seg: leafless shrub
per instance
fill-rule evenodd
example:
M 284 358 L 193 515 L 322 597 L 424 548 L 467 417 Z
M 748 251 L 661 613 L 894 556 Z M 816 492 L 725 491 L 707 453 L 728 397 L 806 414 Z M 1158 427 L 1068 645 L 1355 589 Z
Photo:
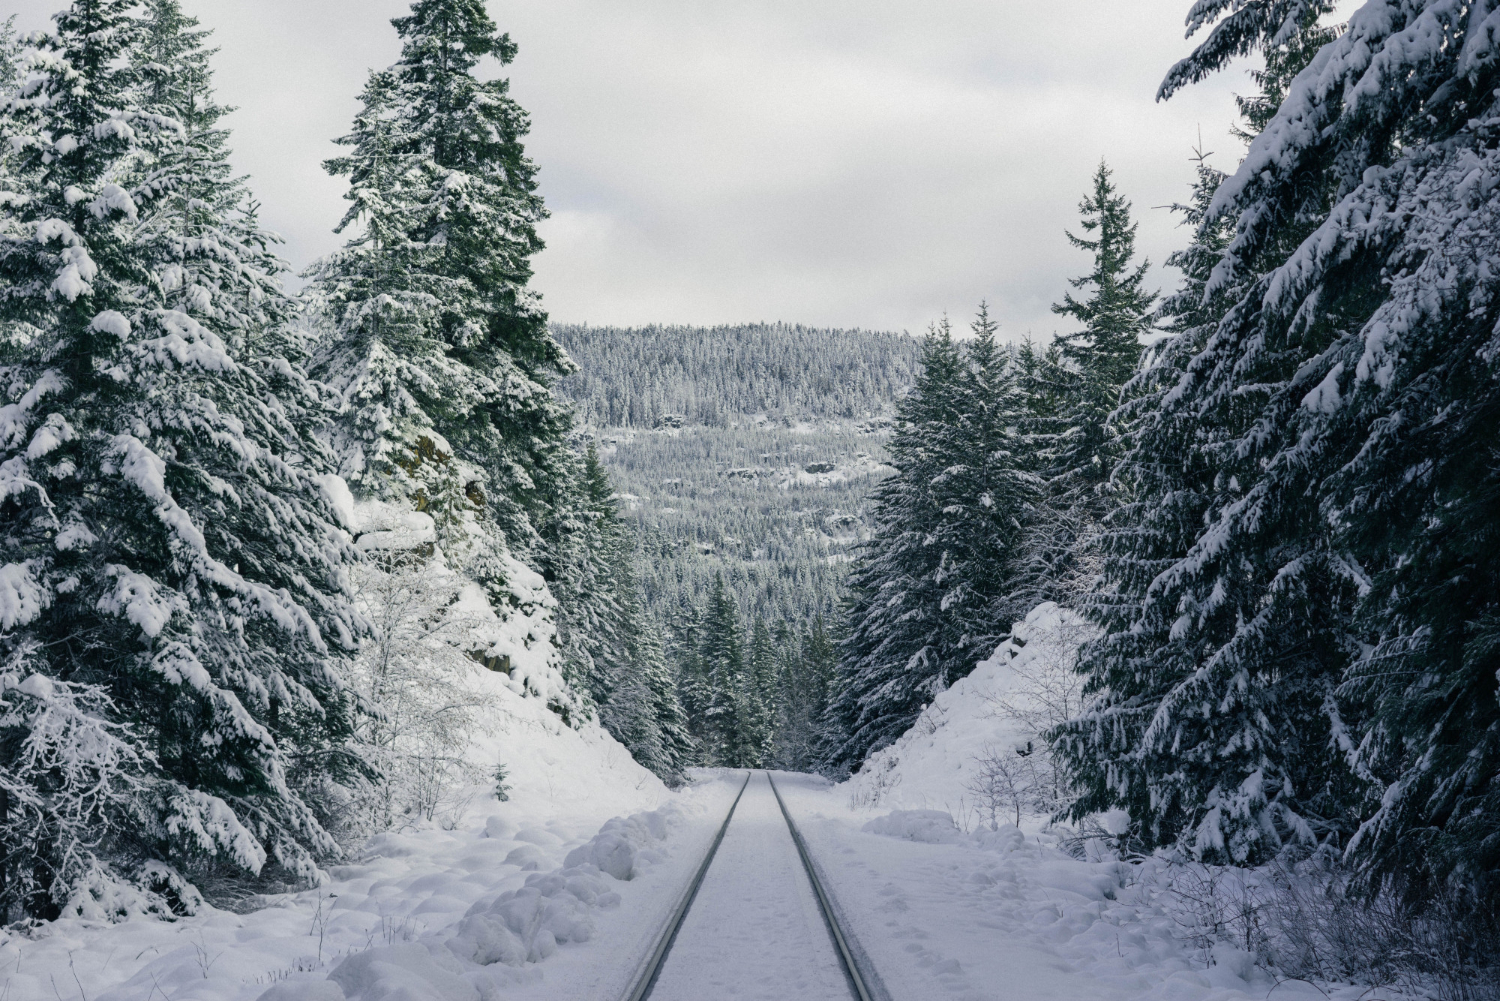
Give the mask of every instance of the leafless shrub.
M 1334 849 L 1292 849 L 1269 865 L 1252 870 L 1175 860 L 1152 868 L 1148 889 L 1167 905 L 1182 939 L 1192 945 L 1207 964 L 1215 944 L 1225 943 L 1254 955 L 1258 964 L 1280 978 L 1314 981 L 1356 981 L 1439 1001 L 1500 1001 L 1500 925 L 1493 902 L 1476 901 L 1459 889 L 1447 889 L 1414 904 L 1385 891 L 1368 892 Z
M 967 786 L 982 814 L 987 816 L 991 828 L 998 828 L 1002 816 L 1019 828 L 1023 811 L 1036 808 L 1039 792 L 1045 792 L 1044 785 L 1038 781 L 1035 756 L 1030 746 L 1005 750 L 988 745 L 975 763 L 973 773 Z
M 484 781 L 486 774 L 464 758 L 486 698 L 472 682 L 476 667 L 461 647 L 477 623 L 456 610 L 455 601 L 464 579 L 436 560 L 407 550 L 375 554 L 352 574 L 356 601 L 376 627 L 363 648 L 352 672 L 353 687 L 365 708 L 354 737 L 369 761 L 380 777 L 349 804 L 351 830 L 355 835 L 439 817 L 456 824 L 467 802 L 455 789 Z
M 1370 893 L 1335 852 L 1324 850 L 1309 852 L 1290 851 L 1266 868 L 1265 910 L 1268 926 L 1273 929 L 1274 964 L 1287 975 L 1323 979 L 1357 979 L 1398 986 L 1414 993 L 1425 993 L 1439 1001 L 1497 1001 L 1500 997 L 1500 916 L 1493 901 L 1476 900 L 1460 888 L 1444 887 L 1413 904 L 1385 890 Z
M 1097 633 L 1094 627 L 1066 609 L 1059 609 L 1056 618 L 1039 625 L 1033 622 L 1018 623 L 1003 650 L 1009 653 L 1008 667 L 1013 677 L 1004 691 L 983 696 L 991 715 L 1013 722 L 1024 737 L 1014 756 L 1020 762 L 1006 760 L 1002 770 L 1015 773 L 1015 784 L 1026 788 L 1021 800 L 1025 809 L 1051 816 L 1060 813 L 1071 800 L 1072 792 L 1066 772 L 1041 735 L 1077 716 L 1083 710 L 1083 676 L 1075 671 L 1078 648 Z M 987 786 L 1001 779 L 990 747 L 979 763 L 978 785 Z
M 897 770 L 898 759 L 892 755 L 886 754 L 877 757 L 867 762 L 858 775 L 858 781 L 852 782 L 851 807 L 857 809 L 879 805 L 885 796 L 900 784 L 902 776 Z
M 1176 937 L 1191 946 L 1205 965 L 1212 963 L 1212 950 L 1216 944 L 1225 943 L 1256 956 L 1261 965 L 1271 965 L 1273 955 L 1265 911 L 1270 890 L 1263 872 L 1175 859 L 1168 864 L 1151 868 L 1147 881 L 1151 891 L 1167 898 L 1169 905 L 1165 909 L 1174 921 Z
M 1057 826 L 1053 830 L 1060 835 L 1059 846 L 1073 857 L 1081 860 L 1098 861 L 1108 858 L 1138 862 L 1150 856 L 1152 852 L 1145 844 L 1130 834 L 1117 834 L 1106 829 L 1096 818 L 1088 817 L 1078 823 L 1076 827 Z

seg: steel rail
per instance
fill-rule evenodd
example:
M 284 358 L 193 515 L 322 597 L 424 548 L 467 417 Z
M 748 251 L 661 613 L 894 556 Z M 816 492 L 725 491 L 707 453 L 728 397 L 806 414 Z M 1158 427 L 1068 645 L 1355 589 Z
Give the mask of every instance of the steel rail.
M 672 946 L 729 826 L 738 804 L 748 785 L 753 772 L 747 771 L 745 781 L 690 883 L 669 917 L 651 952 L 633 980 L 630 988 L 623 997 L 623 1001 L 644 1001 L 650 994 L 656 983 Z
M 888 1001 L 889 996 L 862 950 L 842 926 L 833 900 L 818 874 L 803 837 L 792 818 L 768 770 L 766 775 L 796 847 L 801 861 L 811 883 L 822 914 L 850 986 L 858 1001 Z

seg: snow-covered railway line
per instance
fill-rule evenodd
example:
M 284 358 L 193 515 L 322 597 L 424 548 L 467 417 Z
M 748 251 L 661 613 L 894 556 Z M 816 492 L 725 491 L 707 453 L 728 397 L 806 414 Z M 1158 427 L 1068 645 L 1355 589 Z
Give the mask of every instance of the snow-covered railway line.
M 623 1001 L 690 1001 L 713 996 L 778 999 L 794 997 L 808 1001 L 884 1001 L 887 997 L 838 915 L 838 911 L 769 773 L 750 773 L 718 833 L 627 992 Z

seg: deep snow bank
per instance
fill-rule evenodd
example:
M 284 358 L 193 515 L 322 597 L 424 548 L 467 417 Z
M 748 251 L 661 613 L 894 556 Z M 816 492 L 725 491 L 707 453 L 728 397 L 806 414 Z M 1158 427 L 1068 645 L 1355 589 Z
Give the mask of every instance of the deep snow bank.
M 488 787 L 472 788 L 439 811 L 439 821 L 375 836 L 350 863 L 332 867 L 329 882 L 320 888 L 248 900 L 242 913 L 210 907 L 175 922 L 141 918 L 115 924 L 77 919 L 59 920 L 29 933 L 0 930 L 0 999 L 52 998 L 125 1001 L 164 997 L 177 1001 L 254 1001 L 274 987 L 309 1001 L 336 1001 L 346 995 L 329 973 L 352 956 L 369 955 L 345 971 L 343 978 L 363 998 L 398 996 L 401 983 L 464 983 L 464 990 L 477 990 L 450 967 L 478 964 L 455 956 L 443 943 L 469 935 L 478 948 L 477 927 L 463 928 L 466 912 L 517 919 L 521 932 L 509 932 L 525 949 L 519 967 L 503 962 L 517 957 L 494 932 L 486 943 L 509 979 L 519 985 L 542 976 L 533 958 L 546 958 L 556 947 L 578 942 L 612 903 L 609 895 L 673 852 L 663 842 L 683 815 L 697 821 L 696 795 L 674 795 L 598 725 L 569 728 L 535 696 L 518 695 L 505 676 L 476 666 L 473 683 L 491 695 L 472 754 L 477 762 L 505 762 L 510 773 L 511 799 L 500 803 Z M 605 823 L 616 814 L 644 815 Z
M 567 725 L 537 697 L 517 694 L 509 677 L 476 666 L 474 684 L 490 696 L 469 750 L 470 758 L 479 765 L 502 763 L 506 767 L 511 798 L 517 809 L 530 813 L 551 815 L 560 813 L 602 818 L 614 813 L 632 812 L 661 803 L 669 792 L 659 778 L 635 761 L 628 750 L 592 719 L 576 729 Z
M 936 696 L 910 729 L 893 744 L 873 754 L 844 786 L 853 806 L 945 811 L 965 830 L 976 826 L 980 819 L 973 787 L 978 761 L 991 750 L 1010 752 L 1017 744 L 1039 746 L 1036 732 L 1001 709 L 1007 703 L 1027 712 L 1040 712 L 1040 702 L 1057 689 L 1079 684 L 1074 671 L 1079 646 L 1094 636 L 1094 629 L 1073 611 L 1047 601 L 1033 609 L 989 658 L 979 663 L 971 674 Z
M 964 1001 L 1009 1001 L 1020 998 L 1065 1001 L 1262 1001 L 1266 998 L 1317 1001 L 1410 997 L 1396 992 L 1371 993 L 1370 986 L 1285 980 L 1256 966 L 1256 955 L 1246 949 L 1233 909 L 1246 901 L 1234 872 L 1173 864 L 1164 857 L 1122 862 L 1098 839 L 1075 843 L 1066 829 L 1024 831 L 1008 823 L 962 831 L 945 811 L 928 809 L 883 811 L 852 805 L 841 787 L 827 787 L 812 777 L 778 776 L 778 785 L 843 916 L 893 998 L 903 999 L 955 998 Z
M 497 998 L 503 989 L 540 982 L 535 966 L 556 954 L 562 945 L 586 943 L 596 935 L 598 913 L 621 907 L 621 886 L 669 857 L 662 849 L 672 829 L 680 826 L 686 816 L 681 808 L 672 803 L 661 809 L 609 821 L 592 839 L 569 852 L 560 868 L 527 876 L 522 886 L 478 898 L 455 926 L 441 927 L 412 941 L 366 949 L 344 959 L 323 979 L 301 978 L 274 985 L 261 996 L 261 1001 L 465 1001 Z M 507 857 L 511 864 L 534 865 L 533 855 L 518 848 Z

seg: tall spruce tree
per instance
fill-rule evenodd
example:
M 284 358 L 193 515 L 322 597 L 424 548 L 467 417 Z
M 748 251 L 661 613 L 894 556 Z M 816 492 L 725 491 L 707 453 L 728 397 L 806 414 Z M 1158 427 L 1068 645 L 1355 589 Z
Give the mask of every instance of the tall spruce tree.
M 588 445 L 578 472 L 582 485 L 573 519 L 556 550 L 562 567 L 552 587 L 560 604 L 559 642 L 567 678 L 598 705 L 601 725 L 629 749 L 636 760 L 670 783 L 680 783 L 693 751 L 674 675 L 668 666 L 660 634 L 641 598 L 635 534 L 619 514 L 616 496 L 594 446 Z
M 1366 4 L 1293 75 L 1238 171 L 1217 187 L 1200 226 L 1200 245 L 1227 222 L 1234 225 L 1198 300 L 1210 316 L 1178 333 L 1177 373 L 1158 403 L 1164 415 L 1143 427 L 1130 466 L 1186 467 L 1200 486 L 1202 512 L 1185 552 L 1142 553 L 1130 575 L 1110 573 L 1122 596 L 1103 619 L 1108 634 L 1084 656 L 1097 699 L 1090 712 L 1058 735 L 1086 790 L 1078 810 L 1125 804 L 1153 841 L 1185 840 L 1206 855 L 1253 861 L 1291 838 L 1331 840 L 1364 862 L 1370 875 L 1421 889 L 1447 878 L 1493 908 L 1500 852 L 1492 827 L 1500 811 L 1500 704 L 1497 700 L 1494 572 L 1496 385 L 1495 199 L 1484 196 L 1500 179 L 1494 136 L 1500 44 L 1483 21 L 1490 8 L 1436 1 Z M 1196 4 L 1189 26 L 1199 28 L 1228 11 L 1198 51 L 1169 74 L 1162 96 L 1254 48 L 1289 53 L 1327 5 L 1276 0 L 1232 6 L 1226 2 Z M 1195 421 L 1204 431 L 1184 456 L 1181 435 Z
M 1150 331 L 1155 294 L 1143 289 L 1148 261 L 1135 262 L 1135 236 L 1138 226 L 1130 217 L 1130 204 L 1115 188 L 1109 168 L 1102 161 L 1094 175 L 1092 191 L 1080 203 L 1084 236 L 1065 234 L 1072 245 L 1093 255 L 1092 271 L 1070 281 L 1084 298 L 1069 293 L 1051 309 L 1083 325 L 1079 331 L 1058 336 L 1047 353 L 1037 354 L 1028 347 L 1023 363 L 1024 384 L 1033 401 L 1031 426 L 1047 487 L 1044 514 L 1028 535 L 1027 574 L 1029 589 L 1037 599 L 1069 601 L 1087 585 L 1093 568 L 1084 551 L 1115 502 L 1110 495 L 1111 473 L 1121 451 L 1117 433 L 1109 418 L 1121 400 L 1121 388 L 1133 376 L 1142 351 L 1142 336 Z
M 757 617 L 752 630 L 746 671 L 740 695 L 740 759 L 745 767 L 764 767 L 771 759 L 777 713 L 778 692 L 776 683 L 777 659 L 773 638 L 763 619 Z
M 848 636 L 842 646 L 836 697 L 829 708 L 829 730 L 821 767 L 836 773 L 856 768 L 870 752 L 891 742 L 910 725 L 934 695 L 968 673 L 1025 605 L 1026 592 L 1017 588 L 1022 534 L 1034 517 L 1038 483 L 1023 452 L 1019 429 L 1024 417 L 1009 354 L 997 348 L 995 327 L 983 306 L 974 324 L 975 340 L 965 349 L 954 343 L 946 321 L 931 332 L 924 345 L 922 373 L 912 393 L 901 403 L 889 453 L 897 472 L 875 488 L 875 535 L 852 572 Z
M 931 500 L 939 515 L 931 543 L 945 553 L 937 580 L 944 590 L 940 603 L 946 634 L 943 641 L 951 651 L 953 679 L 967 674 L 974 664 L 988 656 L 1016 619 L 1022 617 L 1036 602 L 1017 572 L 1024 532 L 1034 522 L 1045 484 L 1035 473 L 1032 458 L 1033 442 L 1024 429 L 1028 415 L 1013 356 L 998 343 L 998 325 L 989 316 L 987 304 L 981 303 L 971 327 L 972 339 L 963 348 L 964 363 L 959 373 L 957 421 L 932 428 L 938 449 L 949 464 L 929 481 Z
M 709 760 L 712 741 L 708 725 L 707 711 L 711 700 L 710 679 L 705 669 L 701 645 L 703 615 L 701 609 L 686 605 L 668 618 L 666 648 L 668 657 L 675 670 L 679 700 L 685 715 L 689 736 L 694 749 L 692 755 L 694 763 L 701 764 Z
M 15 193 L 3 201 L 0 320 L 18 334 L 6 348 L 6 398 L 0 430 L 5 550 L 0 591 L 6 738 L 3 742 L 5 904 L 42 918 L 68 911 L 110 917 L 106 882 L 133 877 L 149 894 L 170 889 L 173 871 L 313 878 L 317 858 L 337 851 L 288 773 L 292 761 L 338 749 L 350 722 L 334 662 L 361 629 L 343 594 L 341 564 L 352 556 L 315 481 L 324 455 L 289 403 L 234 351 L 239 291 L 272 288 L 256 250 L 217 235 L 235 230 L 225 201 L 184 205 L 189 192 L 210 192 L 226 175 L 221 146 L 193 144 L 195 123 L 177 120 L 172 100 L 148 101 L 140 46 L 163 25 L 139 21 L 129 0 L 81 0 L 55 17 L 55 34 L 39 39 L 30 82 L 7 106 L 0 128 L 16 155 Z M 71 748 L 68 758 L 93 785 L 84 798 L 67 799 L 48 727 L 67 703 L 114 735 L 118 754 L 91 760 L 98 742 Z M 183 72 L 202 45 L 183 24 L 165 72 Z M 185 275 L 201 275 L 204 294 L 179 295 Z M 214 273 L 239 276 L 214 288 Z
M 775 737 L 774 757 L 778 766 L 793 771 L 810 771 L 817 767 L 830 690 L 838 660 L 838 647 L 819 614 L 799 637 L 783 626 L 778 632 L 778 642 L 785 651 L 780 664 L 778 713 Z
M 717 574 L 700 624 L 699 669 L 706 689 L 700 710 L 704 737 L 705 763 L 729 767 L 739 767 L 743 748 L 741 729 L 742 694 L 747 682 L 739 614 L 735 598 L 725 585 L 722 574 Z
M 522 141 L 529 123 L 502 78 L 482 82 L 475 74 L 486 57 L 504 67 L 515 57 L 516 47 L 493 23 L 480 0 L 416 0 L 409 14 L 391 21 L 402 40 L 402 58 L 391 67 L 371 74 L 351 133 L 337 141 L 350 152 L 325 164 L 331 174 L 350 178 L 349 209 L 340 229 L 358 228 L 347 247 L 314 267 L 314 293 L 325 305 L 332 330 L 314 359 L 313 372 L 339 390 L 346 408 L 334 443 L 347 479 L 374 495 L 416 495 L 423 471 L 407 459 L 410 451 L 424 435 L 477 472 L 472 487 L 514 551 L 540 561 L 543 532 L 559 499 L 569 495 L 568 410 L 548 389 L 549 380 L 571 366 L 550 335 L 538 299 L 528 288 L 531 257 L 542 248 L 535 226 L 546 215 Z
M 921 372 L 911 393 L 898 404 L 897 425 L 888 448 L 896 474 L 881 482 L 872 493 L 875 526 L 872 539 L 850 573 L 849 629 L 841 650 L 835 698 L 829 707 L 821 769 L 838 775 L 856 769 L 869 752 L 893 741 L 950 680 L 936 643 L 942 589 L 936 577 L 941 555 L 926 544 L 937 518 L 926 487 L 946 466 L 943 456 L 931 444 L 943 428 L 957 423 L 956 388 L 963 360 L 946 322 L 930 330 L 923 344 Z
M 685 781 L 685 769 L 696 761 L 697 746 L 689 732 L 687 716 L 679 697 L 677 679 L 667 660 L 659 630 L 637 599 L 633 604 L 628 651 L 629 670 L 616 685 L 609 699 L 601 708 L 601 719 L 606 728 L 629 749 L 636 760 L 674 787 Z
M 215 101 L 209 61 L 218 50 L 207 48 L 209 33 L 182 11 L 178 0 L 147 0 L 131 55 L 139 105 L 146 111 L 173 118 L 183 130 L 142 139 L 155 155 L 142 164 L 138 183 L 150 183 L 161 191 L 154 203 L 156 221 L 149 232 L 161 243 L 154 251 L 164 257 L 177 256 L 179 270 L 167 275 L 164 291 L 171 306 L 209 318 L 235 350 L 244 355 L 256 339 L 271 338 L 278 347 L 292 308 L 278 277 L 287 267 L 272 250 L 279 239 L 260 227 L 257 208 L 244 177 L 236 175 L 229 163 L 229 133 L 220 122 L 231 110 Z
M 629 671 L 628 642 L 633 623 L 627 621 L 627 602 L 636 587 L 634 570 L 635 548 L 633 533 L 619 515 L 613 489 L 591 441 L 572 479 L 576 485 L 555 522 L 555 540 L 549 561 L 553 570 L 550 586 L 560 605 L 558 637 L 566 678 L 600 706 L 609 699 L 616 680 Z

